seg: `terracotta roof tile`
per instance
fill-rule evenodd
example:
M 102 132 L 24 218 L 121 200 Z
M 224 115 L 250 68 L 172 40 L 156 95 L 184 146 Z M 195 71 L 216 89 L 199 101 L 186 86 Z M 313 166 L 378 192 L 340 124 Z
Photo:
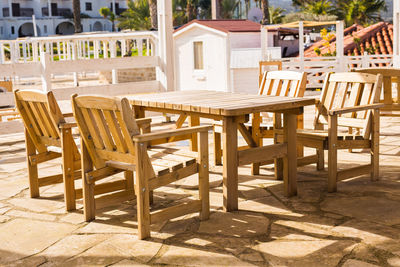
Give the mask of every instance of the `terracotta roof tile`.
M 344 55 L 363 55 L 366 50 L 370 54 L 393 54 L 393 25 L 385 22 L 380 22 L 365 28 L 358 25 L 353 25 L 345 29 L 344 46 Z M 304 55 L 307 57 L 313 57 L 318 55 L 313 51 L 317 47 L 321 49 L 321 55 L 330 51 L 335 51 L 336 43 L 336 39 L 335 37 L 330 40 L 330 46 L 326 47 L 323 46 L 324 40 L 317 42 L 310 47 L 306 49 Z M 360 39 L 359 44 L 355 43 L 355 38 Z
M 195 19 L 175 30 L 175 32 L 177 32 L 189 26 L 190 25 L 195 23 L 203 25 L 220 31 L 228 33 L 229 32 L 260 32 L 261 26 L 261 24 L 248 20 L 199 20 Z

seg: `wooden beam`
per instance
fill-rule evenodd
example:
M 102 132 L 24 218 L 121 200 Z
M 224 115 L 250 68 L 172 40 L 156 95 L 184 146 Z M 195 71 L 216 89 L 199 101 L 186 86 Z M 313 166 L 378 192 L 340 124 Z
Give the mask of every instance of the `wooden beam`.
M 199 200 L 195 200 L 177 205 L 153 212 L 150 215 L 150 224 L 154 224 L 158 222 L 164 221 L 181 216 L 195 212 L 201 211 L 201 201 Z
M 339 181 L 347 179 L 353 177 L 355 177 L 370 173 L 372 169 L 372 165 L 370 164 L 366 165 L 364 165 L 348 169 L 339 171 L 337 173 L 337 180 Z
M 262 162 L 269 160 L 269 159 L 280 158 L 286 155 L 287 153 L 287 144 L 283 143 L 285 144 L 275 144 L 267 146 L 261 147 L 252 148 L 240 151 L 238 151 L 239 165 L 246 165 L 246 164 Z

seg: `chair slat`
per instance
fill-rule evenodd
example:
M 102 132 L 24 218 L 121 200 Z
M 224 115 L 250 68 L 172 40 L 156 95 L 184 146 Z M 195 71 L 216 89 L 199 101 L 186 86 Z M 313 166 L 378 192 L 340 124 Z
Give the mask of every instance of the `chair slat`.
M 45 136 L 50 137 L 50 134 L 47 129 L 45 125 L 44 120 L 37 106 L 37 103 L 35 102 L 28 102 L 29 105 L 34 116 L 37 120 L 38 124 L 39 125 L 44 137 Z
M 113 139 L 109 130 L 109 128 L 104 117 L 102 110 L 92 108 L 90 110 L 96 123 L 98 129 L 101 137 L 105 146 L 107 150 L 112 151 L 116 150 L 116 145 L 114 144 Z
M 82 114 L 82 118 L 81 119 L 86 122 L 85 123 L 87 126 L 87 133 L 91 138 L 96 148 L 101 149 L 105 148 L 104 147 L 104 145 L 99 133 L 97 126 L 94 122 L 94 119 L 92 114 L 90 110 L 86 108 L 81 108 L 80 110 Z
M 30 124 L 25 126 L 28 128 L 33 128 L 33 129 L 37 136 L 43 136 L 43 134 L 37 121 L 28 103 L 24 101 L 20 101 L 18 102 L 22 105 L 23 109 L 20 110 L 22 117 L 27 119 L 23 121 L 29 122 L 27 123 Z
M 127 150 L 127 145 L 122 135 L 121 130 L 118 123 L 116 118 L 114 112 L 109 110 L 105 110 L 104 113 L 105 118 L 113 137 L 114 141 L 115 142 L 117 151 L 124 153 L 126 153 L 128 149 Z
M 290 84 L 291 84 L 291 80 L 284 79 L 286 80 L 283 80 L 280 93 L 279 95 L 281 96 L 285 96 L 289 94 Z
M 123 120 L 122 113 L 123 112 L 117 111 L 115 112 L 121 130 L 125 141 L 129 151 L 133 155 L 135 150 L 134 145 L 132 140 L 132 136 L 129 131 Z
M 37 105 L 38 108 L 40 113 L 41 114 L 44 121 L 45 127 L 46 125 L 47 130 L 52 138 L 59 138 L 59 134 L 58 130 L 54 127 L 54 124 L 51 118 L 47 108 L 45 105 L 45 103 L 42 103 L 38 102 Z
M 348 100 L 345 105 L 347 107 L 351 107 L 356 106 L 359 104 L 359 100 L 362 94 L 363 83 L 353 83 L 351 87 L 350 96 Z M 354 113 L 349 113 L 342 115 L 345 117 L 354 117 Z

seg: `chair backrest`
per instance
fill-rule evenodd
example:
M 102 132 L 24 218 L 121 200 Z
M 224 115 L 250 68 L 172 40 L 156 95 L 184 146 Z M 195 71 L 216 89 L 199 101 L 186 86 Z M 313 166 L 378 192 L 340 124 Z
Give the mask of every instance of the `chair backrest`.
M 347 107 L 353 107 L 371 104 L 378 103 L 382 85 L 382 75 L 377 75 L 352 72 L 346 72 L 344 73 L 328 73 L 324 83 L 320 99 L 320 103 L 318 107 L 314 124 L 327 124 L 327 111 Z M 361 129 L 363 132 L 364 138 L 368 138 L 370 134 L 369 122 L 371 118 L 371 110 L 363 111 L 348 113 L 342 115 L 338 115 L 338 125 L 341 126 Z
M 79 128 L 80 132 L 93 163 L 97 169 L 105 167 L 107 161 L 115 161 L 132 164 L 135 164 L 135 148 L 131 137 L 139 134 L 139 129 L 135 119 L 134 114 L 126 98 L 121 99 L 116 97 L 94 96 L 82 96 L 72 95 L 72 101 L 73 113 Z
M 264 72 L 267 71 L 273 71 L 275 67 L 277 71 L 278 70 L 282 70 L 282 62 L 280 61 L 260 61 L 259 64 L 259 84 L 260 86 L 263 76 Z M 270 69 L 273 68 L 272 70 Z
M 263 78 L 260 84 L 259 91 L 259 95 L 285 96 L 292 97 L 303 97 L 306 87 L 307 80 L 307 76 L 305 72 L 285 71 L 270 71 L 264 73 Z
M 61 123 L 65 121 L 52 92 L 44 93 L 40 91 L 32 90 L 15 90 L 14 94 L 16 106 L 22 118 L 24 125 L 38 152 L 42 153 L 47 151 L 47 146 L 54 146 L 61 147 L 60 136 L 60 132 L 58 126 Z
M 392 93 L 392 82 L 396 82 L 397 84 L 397 89 L 399 93 L 400 85 L 400 69 L 388 68 L 369 68 L 365 69 L 355 69 L 351 71 L 373 74 L 377 75 L 378 74 L 382 74 L 384 93 L 384 103 L 387 104 L 392 104 L 393 100 Z

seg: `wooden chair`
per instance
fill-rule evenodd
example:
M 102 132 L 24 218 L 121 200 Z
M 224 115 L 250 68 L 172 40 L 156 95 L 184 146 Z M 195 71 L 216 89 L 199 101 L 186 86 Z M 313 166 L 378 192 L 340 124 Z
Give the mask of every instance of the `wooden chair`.
M 75 190 L 74 180 L 81 177 L 80 166 L 80 154 L 72 136 L 72 128 L 75 124 L 66 122 L 64 116 L 61 112 L 52 92 L 44 93 L 39 91 L 23 90 L 25 91 L 16 90 L 14 93 L 16 106 L 22 118 L 25 128 L 26 151 L 27 156 L 30 196 L 33 198 L 41 196 L 38 188 L 49 185 L 64 182 L 64 195 L 67 211 L 74 210 L 76 207 L 75 201 L 78 195 Z M 54 159 L 62 156 L 62 174 L 48 176 L 39 178 L 38 173 L 38 164 Z
M 263 78 L 265 72 L 271 71 L 271 68 L 276 68 L 276 70 L 282 70 L 282 62 L 280 61 L 260 61 L 259 64 L 259 85 L 260 85 Z M 266 70 L 267 69 L 269 70 Z
M 380 100 L 381 103 L 384 103 L 384 107 L 380 109 L 380 116 L 400 116 L 400 113 L 398 113 L 400 110 L 400 69 L 388 68 L 368 68 L 366 69 L 356 69 L 351 71 L 358 72 L 367 73 L 376 75 L 381 74 L 383 78 L 383 99 Z M 393 82 L 397 84 L 397 97 L 393 99 L 393 90 L 392 86 Z M 393 111 L 398 112 L 393 114 Z
M 292 97 L 303 97 L 306 88 L 307 76 L 305 72 L 285 71 L 270 71 L 268 72 L 264 72 L 259 88 L 259 95 L 283 96 Z M 274 130 L 272 124 L 262 123 L 263 119 L 269 115 L 267 114 L 254 113 L 252 117 L 252 121 L 251 125 L 246 125 L 251 129 L 252 137 L 257 145 L 262 145 L 263 138 L 274 138 Z M 215 164 L 220 165 L 222 161 L 221 160 L 222 155 L 221 146 L 221 136 L 222 130 L 219 124 L 215 124 L 214 129 Z M 259 168 L 260 164 L 253 164 L 252 170 L 252 174 L 255 175 L 259 174 Z M 298 128 L 303 128 L 303 115 L 299 115 L 298 120 Z M 299 156 L 303 156 L 303 150 L 302 146 L 298 146 Z M 274 119 L 281 120 L 281 114 L 275 114 Z M 267 163 L 273 163 L 272 161 Z
M 84 200 L 84 211 L 86 222 L 95 219 L 95 183 L 102 179 L 120 171 L 125 171 L 126 182 L 121 189 L 134 191 L 137 199 L 137 207 L 139 238 L 143 239 L 150 236 L 150 225 L 155 223 L 198 211 L 202 220 L 209 218 L 209 193 L 208 142 L 208 131 L 213 128 L 202 126 L 178 129 L 154 133 L 140 134 L 138 128 L 134 114 L 126 98 L 122 99 L 98 96 L 82 96 L 72 95 L 73 112 L 81 134 L 82 150 L 82 169 Z M 150 213 L 150 191 L 196 173 L 199 175 L 199 200 L 195 200 L 156 211 Z M 166 147 L 154 146 L 167 142 L 170 137 L 185 135 L 191 137 L 193 133 L 199 133 L 199 153 L 197 158 L 182 156 L 184 153 L 171 154 L 173 150 Z M 132 172 L 136 172 L 135 182 Z
M 337 73 L 333 74 L 327 74 L 320 99 L 317 103 L 317 108 L 313 130 L 305 129 L 297 131 L 297 139 L 300 144 L 306 147 L 317 148 L 317 153 L 315 160 L 318 169 L 324 169 L 324 150 L 328 150 L 328 191 L 332 192 L 336 191 L 338 181 L 368 173 L 371 173 L 371 180 L 377 180 L 379 175 L 379 108 L 384 105 L 378 104 L 382 83 L 382 76 L 359 73 Z M 370 149 L 371 153 L 371 163 L 366 165 L 339 171 L 337 168 L 337 149 Z M 353 134 L 351 129 L 360 127 L 361 131 Z M 344 127 L 345 132 L 338 133 L 338 127 Z M 328 125 L 328 130 L 324 130 L 324 125 Z

